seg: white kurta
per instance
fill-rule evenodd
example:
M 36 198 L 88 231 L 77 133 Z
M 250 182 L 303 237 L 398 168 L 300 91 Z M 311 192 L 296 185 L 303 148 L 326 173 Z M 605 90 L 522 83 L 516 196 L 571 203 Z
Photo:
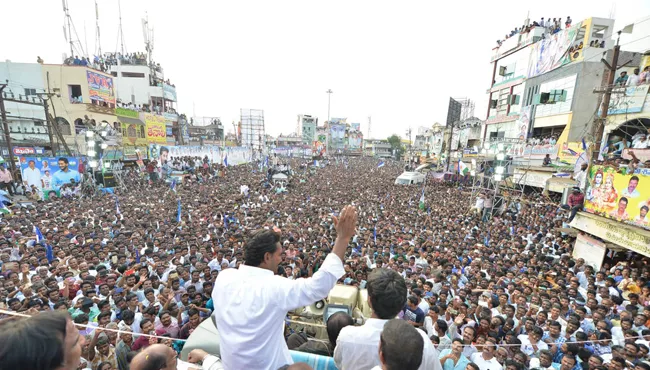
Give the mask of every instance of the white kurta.
M 221 340 L 220 345 L 222 361 L 226 369 L 239 369 L 274 370 L 293 362 L 284 338 L 284 325 L 287 312 L 302 306 L 309 305 L 326 297 L 337 281 L 345 273 L 342 262 L 338 256 L 330 252 L 319 270 L 311 278 L 291 280 L 275 275 L 269 270 L 243 265 L 236 269 L 226 269 L 219 274 L 213 290 L 214 314 Z

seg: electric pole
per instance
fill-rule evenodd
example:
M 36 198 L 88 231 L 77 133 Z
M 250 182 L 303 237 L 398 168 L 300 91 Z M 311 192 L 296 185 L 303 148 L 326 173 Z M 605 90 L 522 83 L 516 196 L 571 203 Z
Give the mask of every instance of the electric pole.
M 326 148 L 326 154 L 329 154 L 330 138 L 330 118 L 331 94 L 334 92 L 330 89 L 329 88 L 326 92 L 328 95 L 328 113 L 326 127 L 326 145 L 325 150 Z
M 13 177 L 13 174 L 16 170 L 12 143 L 9 129 L 7 119 L 5 107 L 4 102 L 4 89 L 9 85 L 5 84 L 0 84 L 0 117 L 2 120 L 2 125 L 10 161 L 10 167 Z
M 594 90 L 594 92 L 604 94 L 603 97 L 600 118 L 598 119 L 594 128 L 594 134 L 593 138 L 594 142 L 594 148 L 593 152 L 598 154 L 594 155 L 597 159 L 601 150 L 601 143 L 603 135 L 612 93 L 614 86 L 615 75 L 618 68 L 618 62 L 620 50 L 619 42 L 622 31 L 618 31 L 618 35 L 616 44 L 613 50 L 612 62 L 611 64 L 602 57 L 601 62 L 605 64 L 608 71 L 607 83 L 604 90 Z M 622 67 L 630 63 L 629 61 L 620 66 Z

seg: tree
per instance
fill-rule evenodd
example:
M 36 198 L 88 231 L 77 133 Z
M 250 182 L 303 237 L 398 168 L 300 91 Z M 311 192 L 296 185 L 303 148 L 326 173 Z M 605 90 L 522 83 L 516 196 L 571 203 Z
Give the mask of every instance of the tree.
M 395 156 L 395 158 L 399 160 L 402 156 L 404 152 L 405 151 L 401 141 L 401 137 L 395 134 L 394 134 L 387 138 L 388 143 L 391 145 L 391 149 L 393 152 Z

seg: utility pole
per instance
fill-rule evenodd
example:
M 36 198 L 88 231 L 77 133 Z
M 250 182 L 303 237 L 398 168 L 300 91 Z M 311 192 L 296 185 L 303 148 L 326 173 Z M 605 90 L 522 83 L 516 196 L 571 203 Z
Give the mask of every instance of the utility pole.
M 330 118 L 331 94 L 334 92 L 330 89 L 329 88 L 326 92 L 328 95 L 328 113 L 326 127 L 326 154 L 329 154 L 330 138 Z
M 623 31 L 617 31 L 618 35 L 616 44 L 613 50 L 612 64 L 603 58 L 600 61 L 605 64 L 608 71 L 607 83 L 604 90 L 593 90 L 597 93 L 604 93 L 603 98 L 600 117 L 595 125 L 593 138 L 594 142 L 594 148 L 595 158 L 598 158 L 601 150 L 601 143 L 603 135 L 612 93 L 614 86 L 614 81 L 616 72 L 619 67 L 618 62 L 620 50 L 619 40 L 620 42 L 620 36 Z M 623 67 L 632 61 L 629 61 L 620 66 Z
M 7 120 L 5 107 L 4 102 L 4 95 L 3 97 L 4 89 L 9 85 L 5 84 L 0 84 L 0 117 L 2 120 L 3 129 L 7 146 L 10 162 L 10 167 L 12 174 L 16 171 L 13 151 L 13 147 Z

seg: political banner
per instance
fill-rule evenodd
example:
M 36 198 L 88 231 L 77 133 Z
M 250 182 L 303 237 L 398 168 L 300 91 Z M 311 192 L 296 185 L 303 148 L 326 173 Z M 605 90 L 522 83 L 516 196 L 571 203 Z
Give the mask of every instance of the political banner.
M 632 173 L 620 172 L 614 167 L 596 165 L 591 167 L 588 177 L 588 185 L 585 198 L 584 209 L 588 212 L 645 228 L 650 230 L 650 218 L 648 211 L 650 204 L 650 168 L 637 169 Z
M 115 98 L 113 86 L 113 80 L 111 77 L 107 76 L 91 71 L 87 71 L 87 79 L 90 97 L 90 100 L 100 102 L 100 103 L 115 104 Z
M 148 142 L 152 144 L 167 144 L 166 136 L 167 137 L 165 120 L 163 116 L 146 113 L 144 115 L 144 119 L 146 127 L 146 137 Z
M 32 185 L 41 192 L 44 199 L 48 199 L 51 196 L 55 196 L 60 195 L 58 191 L 63 184 L 70 183 L 72 178 L 78 184 L 81 179 L 78 171 L 79 167 L 79 159 L 72 157 L 19 157 L 21 171 L 23 182 L 30 189 Z
M 526 77 L 531 78 L 549 72 L 570 62 L 571 62 L 571 56 L 569 50 L 575 42 L 580 28 L 580 24 L 570 28 L 562 30 L 543 39 L 535 43 L 531 47 L 531 53 Z

